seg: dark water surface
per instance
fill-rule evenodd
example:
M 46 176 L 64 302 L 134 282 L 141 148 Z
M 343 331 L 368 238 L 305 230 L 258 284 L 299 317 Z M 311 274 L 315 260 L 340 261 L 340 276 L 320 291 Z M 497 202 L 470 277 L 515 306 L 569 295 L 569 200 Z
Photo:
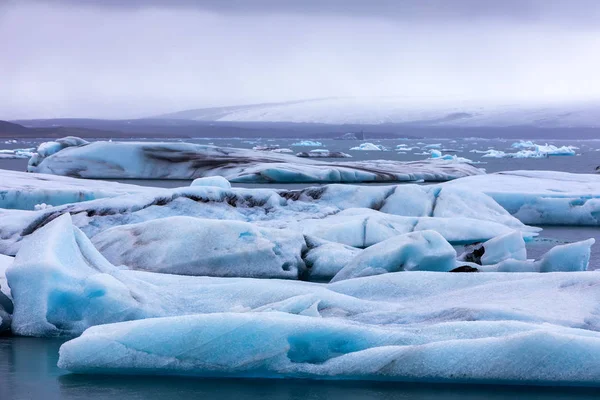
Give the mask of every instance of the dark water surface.
M 598 389 L 586 388 L 536 387 L 394 383 L 284 380 L 222 379 L 179 378 L 175 377 L 91 376 L 70 374 L 56 367 L 61 339 L 16 338 L 0 337 L 0 400 L 47 400 L 142 399 L 146 400 L 193 399 L 296 399 L 300 400 L 323 399 L 365 400 L 402 399 L 466 400 L 485 399 L 495 400 L 514 399 L 537 400 L 598 399 Z

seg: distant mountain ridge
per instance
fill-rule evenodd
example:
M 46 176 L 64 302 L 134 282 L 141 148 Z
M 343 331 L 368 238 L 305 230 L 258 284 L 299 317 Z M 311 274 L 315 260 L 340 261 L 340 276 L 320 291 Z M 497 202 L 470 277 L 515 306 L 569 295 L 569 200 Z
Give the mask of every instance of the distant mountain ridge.
M 404 97 L 348 98 L 335 97 L 276 103 L 251 104 L 236 106 L 201 108 L 161 115 L 154 118 L 168 119 L 221 122 L 267 122 L 290 123 L 378 125 L 383 124 L 399 124 L 412 126 L 467 127 L 503 127 L 526 126 L 542 128 L 576 128 L 580 127 L 593 128 L 600 127 L 600 102 L 576 103 L 556 103 L 483 105 L 475 101 L 459 102 L 448 100 L 413 99 Z

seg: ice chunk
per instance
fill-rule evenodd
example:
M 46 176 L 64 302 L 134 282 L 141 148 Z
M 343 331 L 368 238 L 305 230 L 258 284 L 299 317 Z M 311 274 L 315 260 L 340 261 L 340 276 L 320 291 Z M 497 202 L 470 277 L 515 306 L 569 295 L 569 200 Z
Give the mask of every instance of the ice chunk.
M 394 273 L 346 280 L 330 284 L 321 284 L 290 280 L 183 276 L 122 269 L 113 266 L 104 259 L 80 230 L 72 226 L 69 216 L 65 214 L 44 226 L 25 239 L 21 250 L 6 273 L 15 305 L 12 331 L 25 335 L 44 336 L 62 334 L 77 335 L 90 326 L 128 320 L 205 313 L 278 311 L 380 325 L 423 324 L 457 321 L 517 321 L 600 330 L 600 319 L 598 315 L 600 272 L 513 274 L 491 273 L 460 274 L 424 272 Z M 554 299 L 552 307 L 548 307 L 548 298 Z
M 363 250 L 357 248 L 333 242 L 324 241 L 315 237 L 307 237 L 306 241 L 309 249 L 304 258 L 307 267 L 310 280 L 322 281 L 329 280 L 354 259 Z
M 482 179 L 477 177 L 470 177 L 443 184 L 444 188 L 454 187 L 473 192 L 482 192 L 491 197 L 505 209 L 524 223 L 529 224 L 562 225 L 600 225 L 600 176 L 593 174 L 576 174 L 553 171 L 508 171 L 486 175 Z
M 202 177 L 220 175 L 232 182 L 272 183 L 277 182 L 342 182 L 346 183 L 384 181 L 443 181 L 473 174 L 479 174 L 484 172 L 467 164 L 428 161 L 406 162 L 383 160 L 325 162 L 309 158 L 304 158 L 270 152 L 183 143 L 121 142 L 96 142 L 87 144 L 73 144 L 66 147 L 52 146 L 52 152 L 43 148 L 30 160 L 28 171 L 88 178 L 192 179 Z
M 364 248 L 399 235 L 416 231 L 433 230 L 439 233 L 450 243 L 459 244 L 481 242 L 512 231 L 509 227 L 498 223 L 459 217 L 450 218 L 428 217 L 408 217 L 385 214 L 374 210 L 356 208 L 358 209 L 347 209 L 336 214 L 322 219 L 309 219 L 298 222 L 305 234 L 312 235 L 326 240 L 360 248 Z M 530 238 L 533 233 L 523 232 Z
M 332 282 L 365 276 L 401 271 L 449 271 L 455 268 L 456 251 L 438 232 L 427 230 L 397 236 L 369 247 L 360 253 L 333 278 Z
M 522 261 L 527 259 L 527 253 L 524 240 L 521 233 L 517 231 L 514 231 L 494 238 L 488 241 L 483 244 L 484 253 L 481 257 L 481 265 L 488 265 L 495 264 L 508 259 L 520 260 Z
M 0 254 L 0 291 L 10 298 L 11 296 L 10 288 L 8 285 L 6 277 L 6 271 L 13 262 L 14 261 L 14 257 L 4 255 Z
M 585 271 L 588 269 L 591 251 L 591 246 L 595 243 L 595 239 L 591 238 L 591 239 L 564 245 L 556 246 L 548 251 L 543 257 L 540 263 L 540 271 L 543 272 L 566 271 Z
M 384 380 L 519 384 L 596 385 L 600 374 L 600 332 L 531 323 L 495 321 L 479 322 L 467 321 L 411 326 L 380 326 L 281 313 L 220 313 L 214 314 L 151 319 L 93 327 L 61 347 L 58 366 L 78 373 L 123 373 L 174 374 L 207 376 L 280 378 L 284 377 L 334 379 Z
M 0 159 L 23 159 L 32 157 L 35 151 L 35 148 L 23 148 L 19 149 L 0 149 Z
M 292 146 L 314 146 L 319 147 L 317 146 L 322 146 L 322 143 L 317 141 L 305 140 L 303 140 L 292 144 Z
M 299 274 L 303 272 L 304 266 L 301 255 L 306 246 L 303 235 L 289 230 L 262 228 L 246 222 L 213 220 L 178 216 L 153 220 L 137 224 L 119 226 L 104 231 L 93 237 L 92 241 L 98 249 L 113 265 L 124 265 L 133 269 L 172 274 L 207 276 L 273 278 L 286 278 L 297 279 Z
M 346 153 L 334 151 L 333 152 L 328 150 L 322 149 L 317 149 L 307 152 L 300 152 L 296 154 L 297 157 L 306 158 L 351 158 L 352 156 Z
M 13 312 L 13 306 L 10 289 L 7 283 L 6 274 L 6 269 L 13 263 L 13 257 L 6 256 L 0 254 L 0 333 L 11 328 L 10 327 L 12 318 L 11 315 Z
M 231 183 L 226 179 L 220 176 L 213 176 L 211 177 L 197 178 L 192 182 L 190 186 L 211 186 L 218 187 L 226 189 L 231 189 Z
M 383 151 L 387 150 L 383 145 L 379 145 L 367 142 L 363 143 L 358 146 L 350 148 L 350 150 L 359 151 Z
M 154 192 L 158 189 L 134 185 L 94 180 L 88 180 L 44 174 L 30 173 L 6 170 L 0 170 L 0 208 L 13 209 L 33 210 L 35 205 L 45 203 L 53 206 L 115 196 L 132 193 Z

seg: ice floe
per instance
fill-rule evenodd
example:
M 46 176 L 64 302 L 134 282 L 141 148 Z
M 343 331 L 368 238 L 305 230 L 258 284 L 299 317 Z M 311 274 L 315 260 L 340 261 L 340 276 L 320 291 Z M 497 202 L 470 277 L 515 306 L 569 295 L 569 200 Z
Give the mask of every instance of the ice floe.
M 317 149 L 306 152 L 300 152 L 296 154 L 297 157 L 308 158 L 351 158 L 352 156 L 346 153 L 341 152 L 337 151 L 331 151 L 324 149 Z
M 385 151 L 388 149 L 384 146 L 375 144 L 368 142 L 364 143 L 363 143 L 358 146 L 350 148 L 350 150 L 359 151 Z
M 32 157 L 35 151 L 35 148 L 27 148 L 25 149 L 0 149 L 0 159 L 26 159 Z
M 322 143 L 317 141 L 305 140 L 301 140 L 303 141 L 296 142 L 291 145 L 293 146 L 322 146 Z
M 595 174 L 576 174 L 554 171 L 506 171 L 478 177 L 470 177 L 443 184 L 443 187 L 454 187 L 466 190 L 483 192 L 491 197 L 505 209 L 524 223 L 536 225 L 600 225 L 600 176 Z
M 95 180 L 86 180 L 47 174 L 30 173 L 6 170 L 0 170 L 0 208 L 13 209 L 33 210 L 35 206 L 44 203 L 48 205 L 59 205 L 116 196 L 131 193 L 151 192 L 157 189 L 148 187 Z
M 341 182 L 345 183 L 387 181 L 443 181 L 484 172 L 470 165 L 450 162 L 445 163 L 428 161 L 404 162 L 385 160 L 327 162 L 270 152 L 183 143 L 119 142 L 97 142 L 89 143 L 73 137 L 39 145 L 37 154 L 30 159 L 28 171 L 87 178 L 187 179 L 218 175 L 222 176 L 232 182 L 263 183 L 282 182 L 324 183 Z
M 79 373 L 131 373 L 196 375 L 206 377 L 301 378 L 488 383 L 597 385 L 600 374 L 600 332 L 520 321 L 456 321 L 410 326 L 383 326 L 275 312 L 257 314 L 224 313 L 151 319 L 93 327 L 61 347 L 58 366 Z M 496 310 L 498 318 L 502 311 Z
M 380 325 L 432 323 L 455 321 L 521 321 L 539 324 L 548 324 L 592 330 L 600 330 L 599 293 L 600 272 L 513 274 L 484 273 L 460 274 L 420 271 L 391 273 L 324 284 L 288 280 L 183 276 L 124 269 L 110 264 L 96 249 L 83 232 L 72 225 L 70 216 L 65 214 L 37 230 L 23 242 L 23 247 L 6 273 L 14 303 L 12 329 L 16 334 L 37 336 L 78 335 L 90 326 L 130 320 L 204 313 L 278 311 Z M 548 308 L 548 295 L 556 301 Z M 572 254 L 581 252 L 581 248 L 567 250 Z M 375 255 L 371 254 L 363 261 L 374 260 Z M 563 261 L 566 257 L 553 255 Z

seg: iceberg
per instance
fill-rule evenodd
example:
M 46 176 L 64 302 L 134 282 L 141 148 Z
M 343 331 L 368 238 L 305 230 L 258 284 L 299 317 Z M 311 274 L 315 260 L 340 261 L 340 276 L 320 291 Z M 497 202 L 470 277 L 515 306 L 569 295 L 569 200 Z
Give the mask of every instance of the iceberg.
M 382 145 L 372 144 L 374 143 L 365 142 L 367 143 L 363 143 L 358 146 L 350 148 L 350 150 L 359 151 L 385 151 L 388 149 Z
M 15 255 L 23 238 L 65 213 L 71 213 L 75 225 L 91 238 L 103 231 L 113 227 L 144 222 L 167 217 L 183 216 L 216 220 L 244 221 L 268 228 L 288 229 L 330 240 L 339 234 L 353 239 L 341 239 L 340 243 L 362 247 L 387 239 L 392 236 L 417 230 L 435 229 L 453 243 L 469 243 L 486 240 L 514 229 L 520 230 L 526 239 L 534 237 L 540 229 L 527 226 L 511 215 L 491 198 L 482 193 L 450 187 L 409 185 L 376 186 L 328 185 L 297 190 L 226 188 L 211 186 L 195 186 L 172 189 L 146 188 L 138 193 L 49 207 L 37 207 L 36 211 L 6 210 L 0 209 L 0 254 Z M 322 231 L 324 236 L 319 236 L 315 231 Z
M 301 255 L 306 247 L 303 235 L 289 230 L 257 227 L 250 223 L 238 221 L 212 220 L 181 216 L 167 217 L 140 223 L 113 227 L 95 235 L 92 239 L 93 244 L 113 265 L 124 265 L 132 269 L 171 274 L 234 277 L 277 278 L 297 279 L 305 267 Z
M 223 176 L 231 182 L 258 183 L 285 183 L 289 182 L 306 183 L 344 183 L 394 181 L 443 181 L 474 174 L 480 174 L 484 172 L 468 164 L 444 163 L 427 161 L 409 162 L 382 160 L 328 162 L 271 152 L 182 143 L 122 142 L 73 142 L 54 142 L 41 144 L 36 155 L 29 160 L 28 171 L 84 178 L 103 178 L 123 179 L 128 178 L 151 179 L 192 179 L 216 175 Z
M 485 151 L 482 156 L 484 158 L 546 158 L 550 156 L 572 156 L 576 155 L 576 147 L 572 146 L 567 146 L 557 147 L 553 145 L 535 145 L 529 146 L 530 141 L 518 146 L 518 148 L 526 148 L 515 153 L 507 153 L 503 151 L 492 149 Z M 534 149 L 526 149 L 530 147 Z
M 45 174 L 29 173 L 0 169 L 0 208 L 9 209 L 34 210 L 36 205 L 43 203 L 54 206 L 103 198 L 119 196 L 125 194 L 154 192 L 158 189 L 134 185 L 94 180 L 88 180 Z
M 220 176 L 211 176 L 213 177 L 196 178 L 189 186 L 208 186 L 219 187 L 225 189 L 229 189 L 232 187 L 230 182 L 226 179 Z
M 328 150 L 322 149 L 315 149 L 308 152 L 300 152 L 296 154 L 297 157 L 306 158 L 351 158 L 352 156 L 346 153 L 334 151 L 332 152 Z
M 307 268 L 307 279 L 313 281 L 328 281 L 332 278 L 358 255 L 364 250 L 358 248 L 349 246 L 334 242 L 329 242 L 315 237 L 307 236 L 305 237 L 308 250 L 303 258 Z
M 469 177 L 442 184 L 444 188 L 454 187 L 464 190 L 477 191 L 487 194 L 511 214 L 526 224 L 539 225 L 584 225 L 593 226 L 600 225 L 600 176 L 596 174 L 576 174 L 554 171 L 525 171 L 507 171 L 486 175 L 480 178 L 476 177 Z
M 438 271 L 447 272 L 455 268 L 456 252 L 452 246 L 437 232 L 428 230 L 396 236 L 369 247 L 353 259 L 341 270 L 335 275 L 331 282 L 360 277 L 400 271 Z
M 504 273 L 495 272 L 464 274 L 419 271 L 391 273 L 344 280 L 328 284 L 276 279 L 230 278 L 185 276 L 124 269 L 108 262 L 79 229 L 73 226 L 70 216 L 66 213 L 37 230 L 27 238 L 6 273 L 14 304 L 12 331 L 18 335 L 37 336 L 78 335 L 91 326 L 141 319 L 215 313 L 244 313 L 249 315 L 272 311 L 311 316 L 314 320 L 329 319 L 389 327 L 404 325 L 422 328 L 433 323 L 460 322 L 464 323 L 499 321 L 532 323 L 545 330 L 553 326 L 591 331 L 600 331 L 600 272 Z M 552 306 L 548 306 L 548 298 L 554 299 Z M 236 340 L 244 341 L 235 333 Z
M 527 260 L 527 254 L 526 245 L 522 235 L 519 231 L 514 231 L 498 236 L 491 239 L 482 244 L 468 246 L 471 248 L 459 257 L 459 260 L 466 261 L 481 265 L 492 265 L 500 263 L 507 260 L 514 260 L 523 261 Z
M 6 275 L 6 271 L 13 261 L 13 257 L 5 256 L 0 254 L 0 333 L 9 330 L 11 323 L 13 310 L 13 306 L 10 288 L 7 283 Z
M 463 157 L 459 157 L 456 155 L 452 155 L 448 154 L 444 155 L 440 150 L 432 149 L 429 153 L 430 155 L 430 159 L 433 159 L 449 161 L 465 163 L 473 163 L 473 161 L 469 159 Z
M 175 374 L 210 377 L 293 378 L 447 382 L 558 385 L 597 385 L 600 374 L 600 333 L 587 330 L 515 321 L 468 321 L 442 322 L 412 326 L 382 326 L 274 312 L 258 314 L 223 313 L 151 319 L 98 326 L 86 330 L 80 337 L 61 345 L 58 367 L 79 373 Z
M 292 144 L 292 146 L 315 146 L 317 147 L 322 146 L 322 143 L 317 141 L 305 140 L 303 140 Z
M 24 149 L 0 149 L 0 159 L 26 159 L 32 157 L 35 151 L 35 148 L 26 148 Z

